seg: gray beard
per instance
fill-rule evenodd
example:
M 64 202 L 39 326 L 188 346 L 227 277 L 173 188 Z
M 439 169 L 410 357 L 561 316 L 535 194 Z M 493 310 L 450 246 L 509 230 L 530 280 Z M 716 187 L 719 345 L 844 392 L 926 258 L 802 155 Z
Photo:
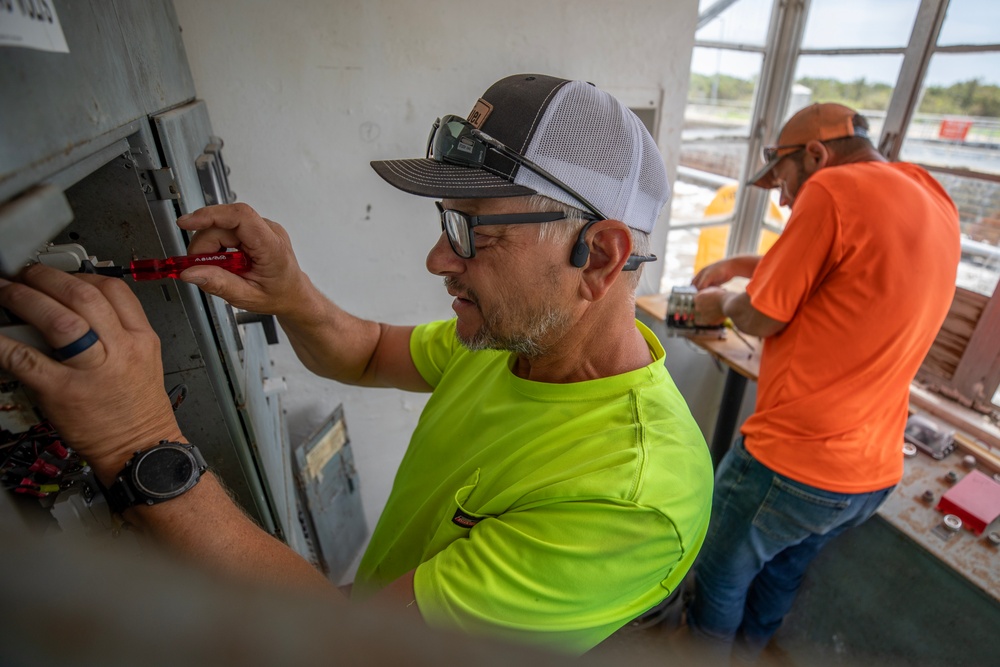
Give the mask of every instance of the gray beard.
M 459 336 L 460 341 L 469 351 L 490 350 L 508 351 L 529 359 L 538 358 L 548 353 L 552 346 L 541 342 L 552 330 L 562 328 L 566 319 L 564 315 L 550 309 L 545 312 L 533 315 L 523 331 L 506 334 L 498 333 L 495 329 L 495 318 L 486 319 L 481 329 L 468 339 Z
M 564 329 L 569 318 L 567 314 L 547 305 L 541 312 L 531 313 L 521 325 L 519 331 L 503 333 L 501 329 L 508 310 L 495 311 L 488 315 L 479 310 L 483 317 L 483 324 L 477 332 L 468 338 L 458 334 L 459 342 L 470 351 L 494 350 L 511 352 L 529 359 L 539 358 L 550 351 L 551 345 L 542 342 L 551 332 Z M 471 290 L 467 290 L 469 298 L 479 304 L 478 296 Z M 446 286 L 453 286 L 446 277 L 445 282 Z

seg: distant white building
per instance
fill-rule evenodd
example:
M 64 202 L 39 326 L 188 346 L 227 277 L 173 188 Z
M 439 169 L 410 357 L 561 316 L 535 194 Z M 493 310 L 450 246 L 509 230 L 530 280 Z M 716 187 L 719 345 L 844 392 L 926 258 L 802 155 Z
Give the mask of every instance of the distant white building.
M 805 107 L 811 103 L 812 89 L 801 84 L 793 84 L 792 93 L 789 102 L 788 110 L 786 114 L 786 119 L 799 110 Z

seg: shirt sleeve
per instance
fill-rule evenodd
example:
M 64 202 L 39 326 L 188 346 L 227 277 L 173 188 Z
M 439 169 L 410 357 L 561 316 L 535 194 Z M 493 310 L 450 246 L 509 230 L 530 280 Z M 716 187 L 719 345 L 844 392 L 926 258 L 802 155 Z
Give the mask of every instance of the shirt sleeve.
M 452 319 L 419 325 L 412 331 L 410 339 L 410 349 L 411 357 L 419 373 L 432 387 L 436 387 L 440 381 L 445 369 L 454 356 L 457 350 L 461 349 L 456 333 L 456 319 Z
M 840 219 L 835 201 L 827 189 L 820 184 L 806 183 L 803 187 L 785 229 L 773 247 L 763 256 L 747 286 L 747 292 L 754 308 L 770 318 L 786 323 L 792 320 L 799 308 L 817 288 L 839 261 L 842 252 Z
M 569 651 L 582 651 L 604 638 L 594 639 L 595 628 L 607 627 L 605 636 L 661 601 L 683 576 L 683 568 L 676 568 L 686 551 L 674 524 L 659 511 L 620 501 L 574 500 L 484 518 L 470 529 L 466 538 L 457 540 L 417 568 L 414 583 L 416 598 L 421 612 L 428 624 L 496 635 L 515 641 L 541 644 Z

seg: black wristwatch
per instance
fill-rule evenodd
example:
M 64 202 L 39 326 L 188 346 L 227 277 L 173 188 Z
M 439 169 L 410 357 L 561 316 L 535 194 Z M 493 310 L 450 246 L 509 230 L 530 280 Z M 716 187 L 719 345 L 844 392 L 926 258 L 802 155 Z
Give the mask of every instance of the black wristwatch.
M 152 505 L 178 497 L 195 486 L 207 468 L 204 458 L 194 445 L 163 440 L 149 449 L 137 451 L 117 476 L 107 492 L 107 499 L 113 512 L 120 515 L 125 510 L 137 504 Z

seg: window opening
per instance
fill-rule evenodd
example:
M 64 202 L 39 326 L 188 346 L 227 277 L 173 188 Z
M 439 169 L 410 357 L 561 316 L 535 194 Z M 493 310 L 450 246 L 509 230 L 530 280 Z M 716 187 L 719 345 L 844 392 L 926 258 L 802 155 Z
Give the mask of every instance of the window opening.
M 771 0 L 702 0 L 692 65 L 662 291 L 689 281 L 697 266 L 703 265 L 712 227 L 723 232 L 710 260 L 760 247 L 758 242 L 781 231 L 782 223 L 772 220 L 772 201 L 736 188 L 746 172 L 759 166 L 758 149 L 775 138 L 782 122 L 799 108 L 816 101 L 837 101 L 858 109 L 868 117 L 878 146 L 886 156 L 923 165 L 948 191 L 960 211 L 963 257 L 956 281 L 955 316 L 946 325 L 920 376 L 963 404 L 996 415 L 1000 396 L 1000 145 L 1000 2 L 983 0 L 788 0 L 777 5 Z M 956 330 L 962 329 L 960 344 L 954 345 Z

